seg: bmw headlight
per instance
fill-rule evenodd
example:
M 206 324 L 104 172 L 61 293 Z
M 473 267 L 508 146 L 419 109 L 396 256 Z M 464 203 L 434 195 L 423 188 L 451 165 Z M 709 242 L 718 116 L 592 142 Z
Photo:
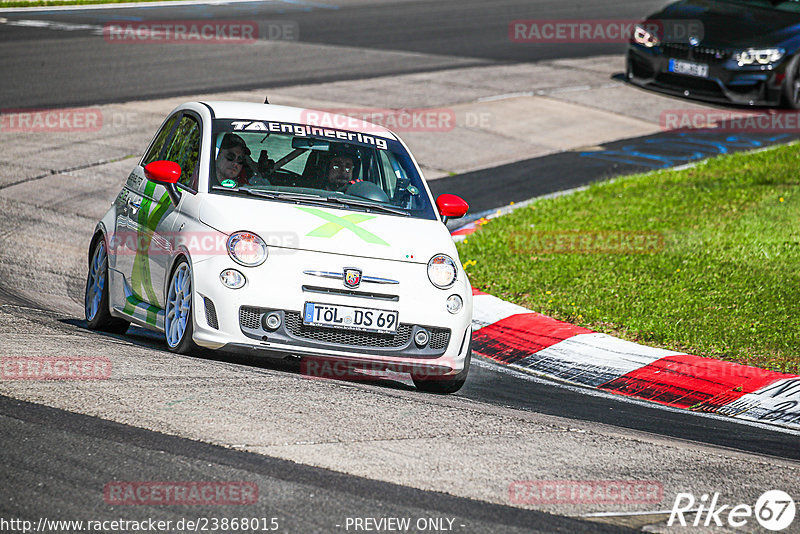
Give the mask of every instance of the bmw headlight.
M 637 24 L 634 28 L 633 39 L 636 43 L 644 46 L 648 48 L 651 48 L 658 45 L 660 42 L 656 35 L 646 29 L 641 25 Z
M 755 49 L 751 48 L 742 51 L 736 54 L 735 58 L 739 65 L 739 66 L 759 64 L 760 65 L 765 65 L 777 62 L 782 58 L 785 53 L 784 49 L 775 48 L 765 49 Z
M 427 268 L 428 276 L 432 284 L 438 288 L 443 289 L 451 287 L 455 283 L 457 272 L 457 268 L 455 262 L 449 257 L 443 254 L 439 254 L 431 258 Z
M 254 267 L 262 264 L 267 259 L 268 253 L 266 243 L 257 235 L 250 232 L 243 231 L 232 234 L 227 241 L 227 248 L 229 256 L 236 262 L 243 266 Z

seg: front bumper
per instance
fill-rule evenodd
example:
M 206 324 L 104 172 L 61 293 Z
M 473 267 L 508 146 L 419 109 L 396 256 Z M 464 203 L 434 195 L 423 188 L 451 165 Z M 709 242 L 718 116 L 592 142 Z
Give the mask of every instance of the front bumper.
M 707 101 L 748 106 L 778 106 L 781 102 L 781 85 L 783 80 L 786 57 L 778 64 L 766 66 L 748 66 L 740 67 L 733 57 L 733 52 L 729 50 L 666 44 L 651 48 L 633 44 L 628 47 L 626 62 L 626 78 L 633 84 L 673 95 Z M 708 77 L 700 77 L 669 72 L 669 59 L 685 60 L 708 65 Z
M 444 376 L 456 374 L 462 370 L 469 347 L 472 303 L 471 288 L 463 276 L 448 290 L 435 289 L 428 280 L 425 264 L 400 262 L 303 251 L 295 251 L 285 256 L 276 255 L 257 268 L 244 268 L 235 264 L 227 256 L 217 256 L 193 262 L 195 343 L 206 348 L 268 356 L 290 355 L 342 361 L 376 370 L 381 368 L 419 370 Z M 305 302 L 321 302 L 329 304 L 393 310 L 399 313 L 399 326 L 396 334 L 379 334 L 303 325 L 301 312 Z M 307 275 L 303 271 L 326 270 L 336 272 L 355 264 L 367 275 L 395 279 L 400 283 L 390 286 L 370 286 L 364 282 L 358 290 L 345 291 L 341 282 Z M 246 276 L 247 282 L 243 288 L 235 290 L 225 287 L 219 280 L 219 273 L 226 268 L 236 268 Z M 457 294 L 464 300 L 464 308 L 457 314 L 450 314 L 445 307 L 447 296 Z M 420 349 L 414 341 L 414 334 L 423 328 L 430 333 L 430 342 Z M 281 317 L 280 327 L 274 330 L 267 327 L 263 318 L 272 311 Z

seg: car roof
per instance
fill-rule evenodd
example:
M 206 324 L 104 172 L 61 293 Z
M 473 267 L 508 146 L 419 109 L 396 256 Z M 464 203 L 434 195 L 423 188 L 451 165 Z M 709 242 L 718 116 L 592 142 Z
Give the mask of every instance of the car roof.
M 256 121 L 273 121 L 300 124 L 308 124 L 336 129 L 370 134 L 392 139 L 397 139 L 393 132 L 383 127 L 353 117 L 310 108 L 303 108 L 277 105 L 246 102 L 214 101 L 204 101 L 213 111 L 215 118 L 228 119 L 238 119 Z M 362 113 L 370 113 L 368 108 L 354 109 L 352 110 Z M 383 111 L 375 109 L 375 114 Z M 313 116 L 313 120 L 309 120 Z

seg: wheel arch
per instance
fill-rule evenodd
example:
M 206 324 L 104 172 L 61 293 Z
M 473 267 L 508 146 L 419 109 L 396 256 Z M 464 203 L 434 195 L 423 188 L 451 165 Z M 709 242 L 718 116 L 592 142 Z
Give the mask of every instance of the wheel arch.
M 106 253 L 108 256 L 108 240 L 106 236 L 106 231 L 104 226 L 100 222 L 95 228 L 92 238 L 91 238 L 87 253 L 87 265 L 91 266 L 92 257 L 93 255 L 94 249 L 98 241 L 102 238 L 104 241 L 106 248 Z
M 192 278 L 191 282 L 192 284 L 192 292 L 195 292 L 194 279 L 194 271 L 191 256 L 188 251 L 183 248 L 179 248 L 172 257 L 165 274 L 164 281 L 163 293 L 166 303 L 166 299 L 168 296 L 170 282 L 175 270 L 182 260 L 186 260 L 189 265 Z

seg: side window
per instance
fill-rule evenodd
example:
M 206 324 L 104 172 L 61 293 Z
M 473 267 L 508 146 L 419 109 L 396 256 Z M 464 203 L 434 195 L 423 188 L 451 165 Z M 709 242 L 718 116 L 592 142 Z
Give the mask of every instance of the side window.
M 165 143 L 179 115 L 180 114 L 176 114 L 167 121 L 157 135 L 155 140 L 143 161 L 142 165 L 146 165 L 154 161 L 158 160 L 162 152 Z
M 200 127 L 196 119 L 188 115 L 184 115 L 179 122 L 174 135 L 165 155 L 165 159 L 179 164 L 182 170 L 179 183 L 192 189 L 196 189 L 196 180 L 197 176 L 195 172 L 199 158 L 199 154 L 201 141 L 201 134 Z

